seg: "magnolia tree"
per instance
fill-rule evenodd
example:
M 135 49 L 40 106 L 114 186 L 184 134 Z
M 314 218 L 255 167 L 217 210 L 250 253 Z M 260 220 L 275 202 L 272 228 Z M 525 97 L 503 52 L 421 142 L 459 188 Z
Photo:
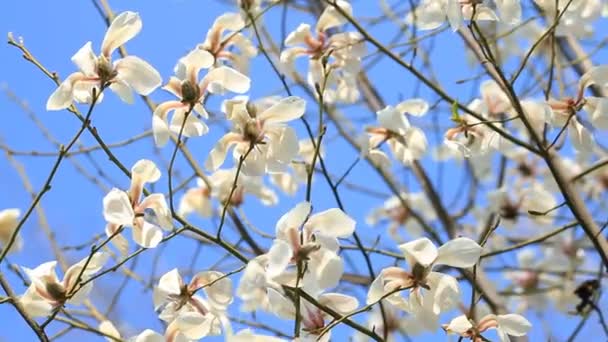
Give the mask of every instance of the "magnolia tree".
M 13 29 L 30 32 L 26 38 L 9 32 L 3 60 L 5 82 L 1 149 L 4 153 L 0 225 L 1 336 L 9 340 L 196 341 L 209 338 L 231 341 L 428 340 L 514 341 L 535 340 L 607 340 L 603 295 L 608 260 L 607 231 L 608 147 L 608 65 L 602 65 L 607 5 L 603 0 L 423 0 L 417 1 L 273 0 L 130 4 L 143 7 L 114 9 L 106 0 L 93 0 L 83 22 L 85 8 L 44 13 L 40 22 L 17 11 Z

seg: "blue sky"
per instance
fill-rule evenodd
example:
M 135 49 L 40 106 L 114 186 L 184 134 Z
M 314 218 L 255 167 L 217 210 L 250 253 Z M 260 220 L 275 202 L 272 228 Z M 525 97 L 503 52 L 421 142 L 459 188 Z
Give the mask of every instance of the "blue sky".
M 26 45 L 43 64 L 63 77 L 76 70 L 69 59 L 85 42 L 90 41 L 98 52 L 106 27 L 90 1 L 5 1 L 0 14 L 0 34 L 12 31 L 16 37 L 22 36 Z M 115 2 L 114 12 L 129 10 L 140 12 L 144 27 L 141 33 L 127 44 L 128 52 L 146 59 L 167 81 L 177 60 L 204 39 L 207 30 L 218 15 L 234 8 L 209 0 L 171 0 L 160 2 Z M 40 202 L 61 246 L 80 245 L 103 231 L 102 199 L 106 192 L 86 178 L 68 161 L 64 160 L 48 194 Z M 37 118 L 59 142 L 66 143 L 79 127 L 79 122 L 67 111 L 45 112 L 45 102 L 56 86 L 32 65 L 21 58 L 17 50 L 5 44 L 0 46 L 0 82 L 28 103 Z M 134 105 L 123 104 L 112 94 L 108 94 L 93 116 L 93 123 L 106 142 L 122 141 L 150 127 L 152 114 L 139 99 Z M 136 273 L 146 275 L 143 281 L 148 282 L 152 263 L 158 258 L 156 277 L 175 267 L 186 270 L 192 262 L 197 265 L 196 270 L 206 269 L 224 254 L 217 250 L 203 246 L 195 261 L 196 243 L 185 238 L 177 238 L 166 248 L 146 251 L 134 267 Z M 455 82 L 475 75 L 477 71 L 466 67 L 464 63 L 454 66 L 453 58 L 463 59 L 461 42 L 448 30 L 432 42 L 436 77 L 464 102 L 478 90 L 475 81 L 455 88 Z M 0 141 L 17 150 L 56 151 L 56 147 L 50 143 L 17 104 L 4 94 L 0 94 L 0 112 L 4 123 L 0 129 Z M 151 291 L 132 280 L 123 292 L 120 303 L 109 316 L 120 322 L 127 336 L 147 328 L 162 330 L 152 308 Z M 408 73 L 389 62 L 383 62 L 369 72 L 388 104 L 403 98 L 419 96 L 435 101 L 428 89 L 419 86 Z M 32 267 L 54 258 L 34 213 L 22 229 L 26 247 L 19 253 L 9 257 L 11 263 Z M 19 176 L 6 158 L 1 157 L 0 165 L 0 208 L 16 207 L 24 211 L 32 201 L 24 189 Z M 341 192 L 346 211 L 359 222 L 362 237 L 368 244 L 384 233 L 382 228 L 371 229 L 365 225 L 364 218 L 371 208 L 383 201 L 342 188 Z M 244 209 L 249 220 L 264 231 L 273 232 L 276 220 L 286 211 L 304 198 L 302 190 L 294 198 L 281 195 L 281 203 L 271 209 L 249 200 Z M 75 159 L 105 186 L 127 188 L 128 181 L 101 151 L 96 151 L 90 157 L 82 156 Z M 173 146 L 155 150 L 152 138 L 147 138 L 125 148 L 117 148 L 113 151 L 125 165 L 132 166 L 138 159 L 149 158 L 158 162 L 164 171 Z M 356 157 L 352 148 L 338 138 L 331 125 L 326 136 L 328 169 L 335 174 L 342 174 Z M 282 95 L 280 83 L 261 56 L 252 65 L 252 88 L 249 96 L 256 98 L 276 93 Z M 0 341 L 33 340 L 33 334 L 9 305 L 0 305 Z M 23 165 L 36 190 L 40 189 L 54 161 L 53 157 L 15 157 Z M 389 190 L 364 163 L 360 163 L 347 179 L 388 194 Z M 209 135 L 188 141 L 188 146 L 201 164 L 205 160 L 206 154 L 224 129 L 216 124 Z M 322 177 L 316 177 L 312 202 L 317 211 L 336 206 Z M 118 274 L 98 283 L 92 295 L 93 301 L 101 303 L 114 294 L 124 276 Z M 579 320 L 549 313 L 553 335 L 560 337 L 569 333 Z M 443 173 L 440 191 L 448 200 L 457 192 L 462 170 Z M 355 13 L 368 17 L 378 13 L 376 1 L 353 1 Z M 363 106 L 351 106 L 344 109 L 346 114 L 369 123 L 374 114 Z M 371 30 L 385 43 L 395 35 L 394 24 L 376 26 Z M 280 34 L 280 9 L 269 14 L 266 22 L 271 32 Z M 300 14 L 290 14 L 286 30 L 291 31 L 302 21 L 314 23 L 314 19 Z M 600 332 L 593 316 L 580 336 L 583 341 Z M 413 175 L 400 170 L 396 176 L 413 190 L 417 189 Z M 9 278 L 16 292 L 22 293 L 25 289 L 3 264 L 1 269 Z M 279 322 L 264 315 L 258 316 L 288 333 L 292 330 L 290 323 Z M 179 180 L 191 176 L 182 157 L 178 158 Z M 355 271 L 365 273 L 360 255 L 350 252 Z M 441 171 L 428 157 L 422 162 L 432 176 Z M 193 222 L 212 231 L 217 223 L 192 217 Z M 66 252 L 70 261 L 76 261 L 86 256 L 86 250 Z M 316 107 L 310 102 L 306 116 L 316 124 Z M 70 332 L 63 340 L 81 341 L 84 335 L 80 332 Z M 96 141 L 86 132 L 81 139 L 83 146 L 94 146 Z M 346 287 L 347 291 L 364 299 L 365 289 Z M 157 102 L 170 98 L 160 90 L 150 96 Z M 155 190 L 165 191 L 167 178 L 165 171 Z M 377 269 L 388 265 L 389 259 L 373 258 Z M 543 327 L 536 325 L 530 340 L 543 336 Z M 212 100 L 208 109 L 219 114 L 219 100 Z M 444 127 L 449 124 L 447 108 L 438 122 Z M 50 325 L 50 335 L 64 327 L 59 322 Z M 340 326 L 334 336 L 345 337 L 346 329 Z M 239 267 L 237 261 L 226 264 L 225 271 Z M 296 123 L 300 138 L 304 137 L 302 124 Z M 422 339 L 432 340 L 444 334 L 426 335 Z M 232 314 L 243 319 L 250 317 L 235 310 Z M 463 298 L 467 298 L 468 287 L 463 287 Z M 103 172 L 103 176 L 97 175 L 96 164 Z M 429 140 L 435 142 L 437 137 L 430 134 Z M 595 56 L 601 62 L 604 55 Z

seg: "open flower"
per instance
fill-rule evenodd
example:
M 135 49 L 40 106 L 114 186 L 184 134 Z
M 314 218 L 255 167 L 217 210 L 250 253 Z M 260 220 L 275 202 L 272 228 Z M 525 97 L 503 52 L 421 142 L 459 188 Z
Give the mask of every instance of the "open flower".
M 18 218 L 20 215 L 20 209 L 6 209 L 1 211 L 0 212 L 0 250 L 8 245 L 13 234 L 19 222 Z M 17 235 L 9 251 L 10 252 L 14 252 L 19 251 L 22 247 L 23 241 L 20 235 Z
M 432 271 L 436 265 L 444 265 L 461 268 L 471 267 L 477 262 L 483 249 L 474 241 L 467 238 L 457 238 L 450 241 L 438 248 L 427 238 L 420 238 L 399 246 L 410 266 L 410 272 L 398 267 L 386 267 L 373 282 L 370 287 L 367 299 L 368 304 L 373 303 L 388 295 L 387 301 L 403 310 L 419 315 L 422 321 L 431 326 L 436 324 L 439 313 L 453 307 L 459 300 L 459 291 L 457 279 L 449 275 Z M 400 294 L 399 289 L 409 289 L 410 294 L 408 303 Z M 429 291 L 428 296 L 423 295 L 423 289 Z
M 292 71 L 295 58 L 302 56 L 309 56 L 308 84 L 314 89 L 318 87 L 324 90 L 324 101 L 332 102 L 336 99 L 350 104 L 360 98 L 356 83 L 356 77 L 361 67 L 361 59 L 366 51 L 362 37 L 356 32 L 345 32 L 329 35 L 329 30 L 343 25 L 348 21 L 334 6 L 327 6 L 318 19 L 314 35 L 309 24 L 302 24 L 285 38 L 285 45 L 289 47 L 282 52 L 280 58 L 281 62 L 285 68 Z M 335 3 L 347 14 L 352 15 L 352 8 L 348 2 L 340 0 Z
M 374 149 L 386 142 L 396 159 L 406 165 L 410 164 L 414 161 L 420 159 L 426 152 L 428 145 L 424 132 L 418 128 L 411 126 L 407 118 L 404 114 L 407 113 L 413 116 L 419 117 L 425 115 L 428 109 L 428 105 L 424 100 L 418 99 L 413 99 L 402 102 L 395 107 L 389 106 L 377 112 L 377 116 L 380 127 L 371 127 L 366 129 L 370 137 L 369 142 L 370 148 Z
M 34 269 L 22 267 L 24 271 L 31 283 L 24 295 L 19 299 L 21 304 L 28 315 L 35 317 L 42 317 L 50 315 L 54 310 L 68 303 L 77 305 L 83 302 L 87 297 L 93 286 L 92 281 L 81 287 L 78 287 L 79 283 L 87 280 L 102 268 L 109 256 L 107 253 L 98 252 L 89 257 L 85 258 L 66 270 L 63 280 L 59 280 L 55 271 L 57 261 L 52 261 L 44 263 Z
M 128 11 L 120 14 L 113 20 L 107 31 L 101 46 L 101 55 L 96 56 L 92 49 L 92 43 L 88 42 L 70 59 L 81 70 L 68 76 L 50 96 L 46 105 L 47 110 L 60 110 L 69 107 L 73 100 L 83 103 L 91 103 L 93 89 L 97 90 L 99 102 L 99 90 L 108 85 L 124 102 L 133 103 L 132 90 L 142 95 L 148 95 L 161 84 L 161 76 L 153 67 L 143 60 L 135 56 L 127 56 L 112 63 L 112 53 L 121 46 L 138 34 L 142 27 L 142 23 L 139 14 Z
M 180 331 L 187 330 L 189 326 L 180 326 L 178 321 L 174 321 L 167 325 L 164 336 L 150 329 L 146 329 L 137 335 L 126 340 L 130 342 L 191 342 L 198 341 L 198 338 L 195 339 L 189 338 Z M 109 342 L 113 342 L 122 338 L 120 333 L 112 323 L 106 320 L 101 322 L 99 326 L 99 331 L 103 332 L 106 336 L 110 336 L 113 338 L 107 337 L 106 338 Z
M 224 106 L 227 117 L 233 124 L 233 130 L 222 137 L 211 151 L 205 163 L 205 167 L 212 171 L 217 170 L 224 162 L 229 149 L 234 146 L 234 156 L 236 160 L 247 155 L 242 164 L 242 172 L 247 175 L 261 175 L 265 172 L 271 173 L 284 171 L 286 167 L 298 153 L 298 143 L 295 130 L 284 123 L 301 117 L 305 113 L 306 102 L 298 97 L 292 96 L 281 99 L 269 107 L 259 109 L 254 105 L 249 105 L 244 98 L 237 98 L 225 102 Z
M 250 89 L 250 78 L 227 66 L 222 66 L 212 69 L 199 82 L 198 77 L 200 70 L 204 68 L 210 68 L 214 63 L 214 56 L 206 50 L 195 49 L 179 60 L 175 68 L 175 74 L 163 88 L 177 97 L 179 100 L 172 100 L 161 103 L 156 108 L 153 115 L 153 127 L 154 139 L 157 146 L 164 146 L 168 140 L 171 131 L 178 134 L 181 130 L 183 136 L 187 137 L 204 135 L 208 132 L 208 128 L 202 121 L 197 118 L 196 114 L 208 119 L 208 115 L 202 104 L 207 93 L 222 93 L 226 90 L 237 93 L 244 93 Z M 168 122 L 168 115 L 171 111 L 175 111 L 170 125 Z
M 344 268 L 342 260 L 337 254 L 339 247 L 338 238 L 347 238 L 353 234 L 356 222 L 337 207 L 310 216 L 312 208 L 310 202 L 302 202 L 280 218 L 276 226 L 276 238 L 268 252 L 269 262 L 267 271 L 269 275 L 281 275 L 286 272 L 289 265 L 295 265 L 301 262 L 307 263 L 307 267 L 319 288 L 324 289 L 336 286 L 340 280 Z M 295 276 L 294 272 L 292 276 L 283 281 L 294 286 Z
M 291 196 L 295 195 L 300 185 L 307 183 L 308 172 L 307 171 L 311 166 L 317 149 L 314 146 L 315 142 L 310 139 L 303 139 L 298 142 L 299 150 L 298 154 L 299 160 L 292 161 L 289 165 L 292 170 L 286 172 L 270 174 L 270 181 L 282 190 L 282 191 Z M 323 146 L 321 145 L 318 156 L 323 157 Z
M 151 194 L 143 199 L 141 199 L 145 183 L 156 182 L 161 176 L 160 171 L 151 160 L 141 159 L 131 168 L 132 176 L 130 189 L 126 191 L 114 188 L 104 197 L 103 202 L 104 209 L 103 213 L 105 220 L 109 223 L 106 227 L 106 235 L 113 236 L 112 241 L 124 254 L 129 244 L 119 233 L 120 227 L 132 227 L 133 239 L 138 245 L 147 248 L 155 248 L 162 239 L 163 235 L 160 228 L 167 229 L 172 228 L 171 215 L 163 194 L 159 193 Z
M 164 321 L 170 323 L 175 321 L 178 328 L 182 334 L 191 339 L 199 339 L 211 335 L 219 335 L 221 331 L 221 319 L 232 300 L 232 284 L 230 279 L 220 272 L 212 271 L 200 272 L 193 277 L 189 284 L 185 284 L 177 269 L 173 269 L 161 277 L 158 285 L 154 290 L 154 304 L 155 310 L 159 311 L 159 318 Z M 200 296 L 197 292 L 205 293 L 207 300 Z
M 480 334 L 488 330 L 495 329 L 501 342 L 510 342 L 509 336 L 525 336 L 532 326 L 528 320 L 522 316 L 517 314 L 496 315 L 492 314 L 483 317 L 477 322 L 472 321 L 464 315 L 459 316 L 455 318 L 448 324 L 443 326 L 444 330 L 448 333 L 456 334 L 462 337 L 467 338 L 475 342 L 487 341 L 487 339 Z
M 198 45 L 198 48 L 208 51 L 215 59 L 215 61 L 229 61 L 240 73 L 247 74 L 249 69 L 249 60 L 257 55 L 257 50 L 248 37 L 239 32 L 244 28 L 245 23 L 242 17 L 239 13 L 224 13 L 215 20 L 208 32 L 204 43 Z M 234 48 L 238 49 L 237 53 Z

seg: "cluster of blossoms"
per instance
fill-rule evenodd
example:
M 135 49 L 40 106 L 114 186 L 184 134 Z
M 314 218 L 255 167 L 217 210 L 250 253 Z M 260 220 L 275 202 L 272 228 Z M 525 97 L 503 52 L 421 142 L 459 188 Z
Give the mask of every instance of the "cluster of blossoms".
M 374 308 L 368 323 L 372 333 L 443 331 L 478 342 L 487 340 L 486 331 L 496 330 L 500 342 L 528 334 L 532 325 L 522 314 L 551 300 L 565 313 L 578 302 L 573 290 L 579 279 L 570 275 L 585 264 L 586 239 L 557 235 L 536 249 L 524 249 L 517 254 L 518 269 L 504 270 L 506 289 L 526 298 L 508 301 L 505 313 L 466 312 L 458 279 L 449 273 L 452 267 L 467 277 L 483 257 L 510 245 L 486 230 L 496 217 L 501 230 L 514 235 L 522 225 L 545 231 L 556 223 L 559 185 L 547 178 L 551 170 L 540 167 L 540 159 L 502 136 L 507 135 L 526 141 L 555 134 L 556 142 L 565 131 L 578 160 L 586 160 L 599 148 L 587 123 L 598 129 L 608 129 L 606 98 L 586 95 L 588 88 L 608 86 L 608 66 L 597 66 L 580 76 L 575 96 L 561 99 L 515 99 L 496 81 L 483 81 L 479 97 L 465 105 L 466 114 L 453 107 L 452 126 L 443 130 L 443 145 L 432 152 L 424 130 L 416 125 L 431 110 L 428 101 L 415 97 L 376 111 L 377 124 L 366 127 L 360 157 L 383 171 L 395 165 L 412 169 L 433 152 L 436 160 L 454 159 L 471 167 L 476 183 L 484 184 L 491 176 L 494 151 L 507 163 L 517 165 L 515 173 L 505 172 L 499 187 L 484 194 L 485 208 L 472 208 L 473 228 L 464 223 L 443 245 L 440 236 L 422 237 L 438 220 L 446 220 L 426 191 L 397 190 L 378 208 L 371 210 L 365 222 L 371 227 L 388 221 L 388 238 L 397 243 L 407 267 L 387 266 L 369 278 L 364 309 L 356 297 L 338 292 L 346 271 L 341 241 L 355 237 L 356 221 L 338 207 L 315 213 L 311 201 L 300 202 L 277 220 L 271 246 L 246 261 L 237 285 L 233 286 L 233 275 L 209 269 L 184 278 L 176 267 L 160 277 L 153 291 L 152 306 L 165 328 L 163 334 L 147 329 L 131 339 L 138 342 L 191 341 L 224 334 L 227 341 L 283 341 L 245 329 L 233 334 L 229 312 L 236 298 L 242 312 L 270 314 L 279 319 L 299 322 L 296 341 L 330 341 L 332 328 L 351 315 Z M 121 232 L 130 227 L 133 241 L 143 249 L 155 248 L 169 238 L 164 232 L 179 234 L 174 223 L 194 214 L 207 218 L 222 215 L 222 224 L 227 209 L 239 208 L 250 194 L 267 207 L 279 203 L 275 187 L 294 197 L 305 183 L 309 188 L 317 159 L 325 156 L 320 139 L 299 139 L 293 122 L 304 117 L 308 105 L 301 96 L 267 97 L 253 101 L 246 95 L 251 89 L 250 64 L 259 50 L 244 32 L 265 6 L 278 1 L 240 0 L 241 13 L 225 13 L 215 20 L 203 41 L 179 59 L 163 89 L 176 97 L 154 107 L 151 123 L 154 143 L 160 149 L 172 139 L 180 145 L 182 137 L 199 137 L 209 133 L 207 103 L 210 96 L 224 96 L 220 115 L 230 127 L 206 154 L 203 173 L 197 170 L 196 185 L 185 190 L 175 211 L 162 192 L 148 193 L 146 185 L 161 180 L 161 171 L 151 160 L 141 159 L 131 167 L 129 189 L 112 188 L 102 199 L 106 237 L 124 258 L 131 247 Z M 287 36 L 279 56 L 281 71 L 295 76 L 296 58 L 308 56 L 307 83 L 318 101 L 330 105 L 355 103 L 360 97 L 358 80 L 367 51 L 363 34 L 339 31 L 352 20 L 353 10 L 348 1 L 336 0 L 324 8 L 314 27 L 303 23 Z M 45 107 L 49 110 L 67 109 L 75 103 L 99 103 L 107 87 L 128 104 L 134 101 L 132 92 L 147 96 L 163 84 L 160 74 L 145 61 L 133 55 L 113 60 L 114 52 L 139 33 L 143 25 L 137 12 L 124 12 L 115 17 L 104 36 L 99 57 L 88 42 L 71 58 L 80 71 L 70 74 L 50 96 Z M 30 283 L 19 301 L 28 315 L 42 318 L 56 313 L 66 305 L 83 304 L 111 254 L 105 245 L 65 270 L 61 281 L 56 274 L 57 261 L 47 262 L 33 269 L 22 268 Z M 405 22 L 422 30 L 435 30 L 447 21 L 454 31 L 462 29 L 463 20 L 488 21 L 512 28 L 523 21 L 520 0 L 422 0 L 406 15 Z M 584 36 L 589 29 L 584 21 L 594 19 L 599 1 L 574 1 L 555 30 L 559 35 L 577 26 L 576 36 Z M 23 246 L 15 231 L 20 213 L 17 209 L 0 210 L 0 243 L 15 252 Z M 112 339 L 123 339 L 111 321 L 102 321 L 98 330 Z M 563 1 L 535 1 L 547 13 Z M 572 179 L 581 171 L 574 162 L 565 164 Z M 608 176 L 604 170 L 593 175 L 607 185 Z M 597 189 L 585 188 L 590 197 L 602 198 Z M 483 236 L 479 243 L 465 236 Z M 446 325 L 445 314 L 453 317 Z M 554 274 L 569 274 L 567 279 Z

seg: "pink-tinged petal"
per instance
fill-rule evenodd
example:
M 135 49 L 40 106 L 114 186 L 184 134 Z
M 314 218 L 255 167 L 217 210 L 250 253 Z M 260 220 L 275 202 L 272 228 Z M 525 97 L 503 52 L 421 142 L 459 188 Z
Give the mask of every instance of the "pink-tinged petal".
M 155 248 L 159 244 L 163 237 L 162 232 L 160 228 L 144 220 L 139 220 L 140 223 L 134 226 L 132 230 L 133 236 L 133 240 L 140 246 L 146 248 Z
M 114 188 L 103 198 L 104 217 L 107 222 L 122 225 L 128 226 L 132 225 L 135 215 L 129 197 L 125 191 Z
M 77 263 L 68 268 L 65 273 L 63 281 L 63 285 L 68 292 L 72 291 L 76 287 L 78 283 L 77 281 L 84 281 L 90 278 L 92 275 L 101 270 L 109 258 L 110 254 L 102 252 L 97 252 L 89 258 L 88 256 L 84 258 Z M 78 278 L 80 274 L 80 280 Z
M 287 268 L 293 256 L 293 251 L 289 244 L 284 241 L 279 239 L 275 239 L 272 245 L 267 254 L 268 260 L 267 275 L 272 278 L 277 276 L 284 272 Z
M 211 93 L 223 93 L 225 90 L 240 94 L 247 92 L 250 88 L 250 84 L 251 82 L 249 78 L 241 73 L 229 67 L 221 66 L 220 67 L 212 69 L 205 77 L 201 83 L 204 87 L 200 88 L 205 88 Z
M 349 21 L 335 8 L 331 5 L 330 5 L 325 8 L 322 14 L 321 14 L 317 23 L 316 30 L 322 32 L 327 30 L 342 25 Z M 336 3 L 339 8 L 348 15 L 352 17 L 352 8 L 350 4 L 346 1 L 342 0 L 338 0 Z
M 284 215 L 277 221 L 276 228 L 276 233 L 277 237 L 282 236 L 288 234 L 289 230 L 293 229 L 297 230 L 303 225 L 311 210 L 311 206 L 310 202 L 301 202 Z
M 1 211 L 0 212 L 0 246 L 2 248 L 8 244 L 13 233 L 19 222 L 18 218 L 20 215 L 20 209 L 6 209 Z M 10 248 L 9 253 L 17 252 L 22 248 L 23 242 L 21 236 L 17 235 L 16 239 Z
M 123 81 L 118 81 L 110 84 L 109 88 L 124 102 L 128 104 L 133 104 L 134 102 L 134 98 L 130 87 Z
M 34 285 L 30 285 L 26 291 L 25 294 L 20 297 L 19 301 L 24 310 L 29 316 L 34 318 L 39 317 L 45 317 L 51 314 L 54 308 L 53 304 L 49 302 L 39 295 Z
M 121 234 L 116 233 L 120 226 L 112 223 L 108 223 L 105 228 L 105 230 L 107 237 L 113 236 L 111 242 L 119 251 L 122 256 L 125 256 L 128 252 L 129 247 L 129 243 L 127 239 Z
M 56 90 L 52 93 L 47 101 L 46 105 L 46 109 L 50 111 L 53 110 L 61 110 L 67 108 L 72 104 L 73 96 L 73 91 L 74 83 L 86 77 L 82 72 L 78 72 L 70 75 L 67 79 L 62 82 Z
M 305 113 L 306 107 L 306 101 L 299 97 L 295 96 L 291 96 L 282 99 L 271 107 L 259 114 L 258 119 L 266 124 L 269 123 L 276 123 L 287 122 L 301 117 Z
M 182 81 L 178 78 L 173 76 L 172 75 L 166 85 L 162 87 L 162 89 L 169 92 L 174 95 L 180 99 L 182 99 L 182 91 L 181 87 Z
M 142 23 L 138 13 L 127 11 L 116 16 L 110 25 L 104 37 L 101 48 L 103 56 L 110 57 L 113 51 L 131 39 L 141 31 Z
M 205 68 L 206 69 L 214 65 L 215 59 L 212 54 L 205 50 L 201 49 L 194 49 L 185 56 L 180 59 L 174 69 L 174 71 L 178 79 L 183 80 L 188 80 L 194 84 L 198 83 L 198 75 L 201 69 Z
M 404 254 L 407 260 L 416 262 L 420 264 L 424 267 L 427 267 L 434 263 L 438 255 L 438 251 L 435 245 L 427 237 L 423 237 L 401 245 L 400 244 L 399 248 Z
M 198 118 L 196 114 L 191 112 L 188 116 L 184 123 L 185 114 L 184 110 L 178 110 L 174 112 L 174 114 L 170 126 L 170 130 L 177 134 L 182 132 L 182 136 L 189 137 L 195 137 L 204 135 L 208 133 L 208 126 Z M 181 129 L 183 124 L 183 130 Z
M 194 188 L 187 191 L 181 199 L 179 205 L 178 210 L 179 216 L 184 216 L 188 215 L 193 212 L 195 212 L 204 217 L 212 217 L 212 207 L 209 195 L 204 194 L 202 189 L 198 188 Z
M 448 241 L 437 249 L 438 256 L 434 264 L 441 264 L 449 266 L 462 268 L 471 267 L 477 263 L 483 249 L 480 245 L 476 242 L 468 238 L 461 237 Z
M 466 316 L 467 315 L 461 315 L 451 320 L 449 324 L 445 327 L 445 330 L 449 333 L 453 333 L 461 335 L 462 334 L 466 333 L 469 329 L 473 328 L 473 327 L 470 321 Z
M 225 13 L 216 18 L 212 26 L 215 29 L 219 30 L 220 32 L 225 30 L 236 31 L 241 30 L 245 25 L 244 21 L 239 13 Z
M 205 168 L 210 171 L 214 171 L 218 169 L 224 162 L 228 151 L 232 145 L 237 144 L 241 140 L 241 136 L 236 133 L 226 133 L 217 143 L 214 148 L 210 151 L 207 159 L 205 163 Z
M 71 60 L 86 76 L 91 77 L 97 77 L 96 62 L 97 61 L 96 56 L 92 49 L 92 43 L 89 41 L 80 49 L 72 56 Z
M 162 79 L 159 73 L 149 64 L 143 60 L 135 56 L 127 56 L 115 62 L 115 69 L 118 73 L 117 78 L 125 82 L 136 91 L 139 95 L 148 95 L 162 84 Z
M 308 229 L 314 232 L 318 232 L 326 236 L 340 238 L 346 238 L 351 236 L 355 229 L 356 222 L 350 217 L 338 208 L 334 208 L 318 213 L 310 217 L 305 226 L 305 229 Z
M 155 164 L 155 163 L 150 160 L 146 159 L 141 159 L 136 162 L 131 169 L 132 177 L 129 192 L 130 197 L 133 204 L 137 204 L 140 198 L 144 187 L 146 183 L 152 183 L 157 181 L 160 179 L 161 175 L 160 171 Z

